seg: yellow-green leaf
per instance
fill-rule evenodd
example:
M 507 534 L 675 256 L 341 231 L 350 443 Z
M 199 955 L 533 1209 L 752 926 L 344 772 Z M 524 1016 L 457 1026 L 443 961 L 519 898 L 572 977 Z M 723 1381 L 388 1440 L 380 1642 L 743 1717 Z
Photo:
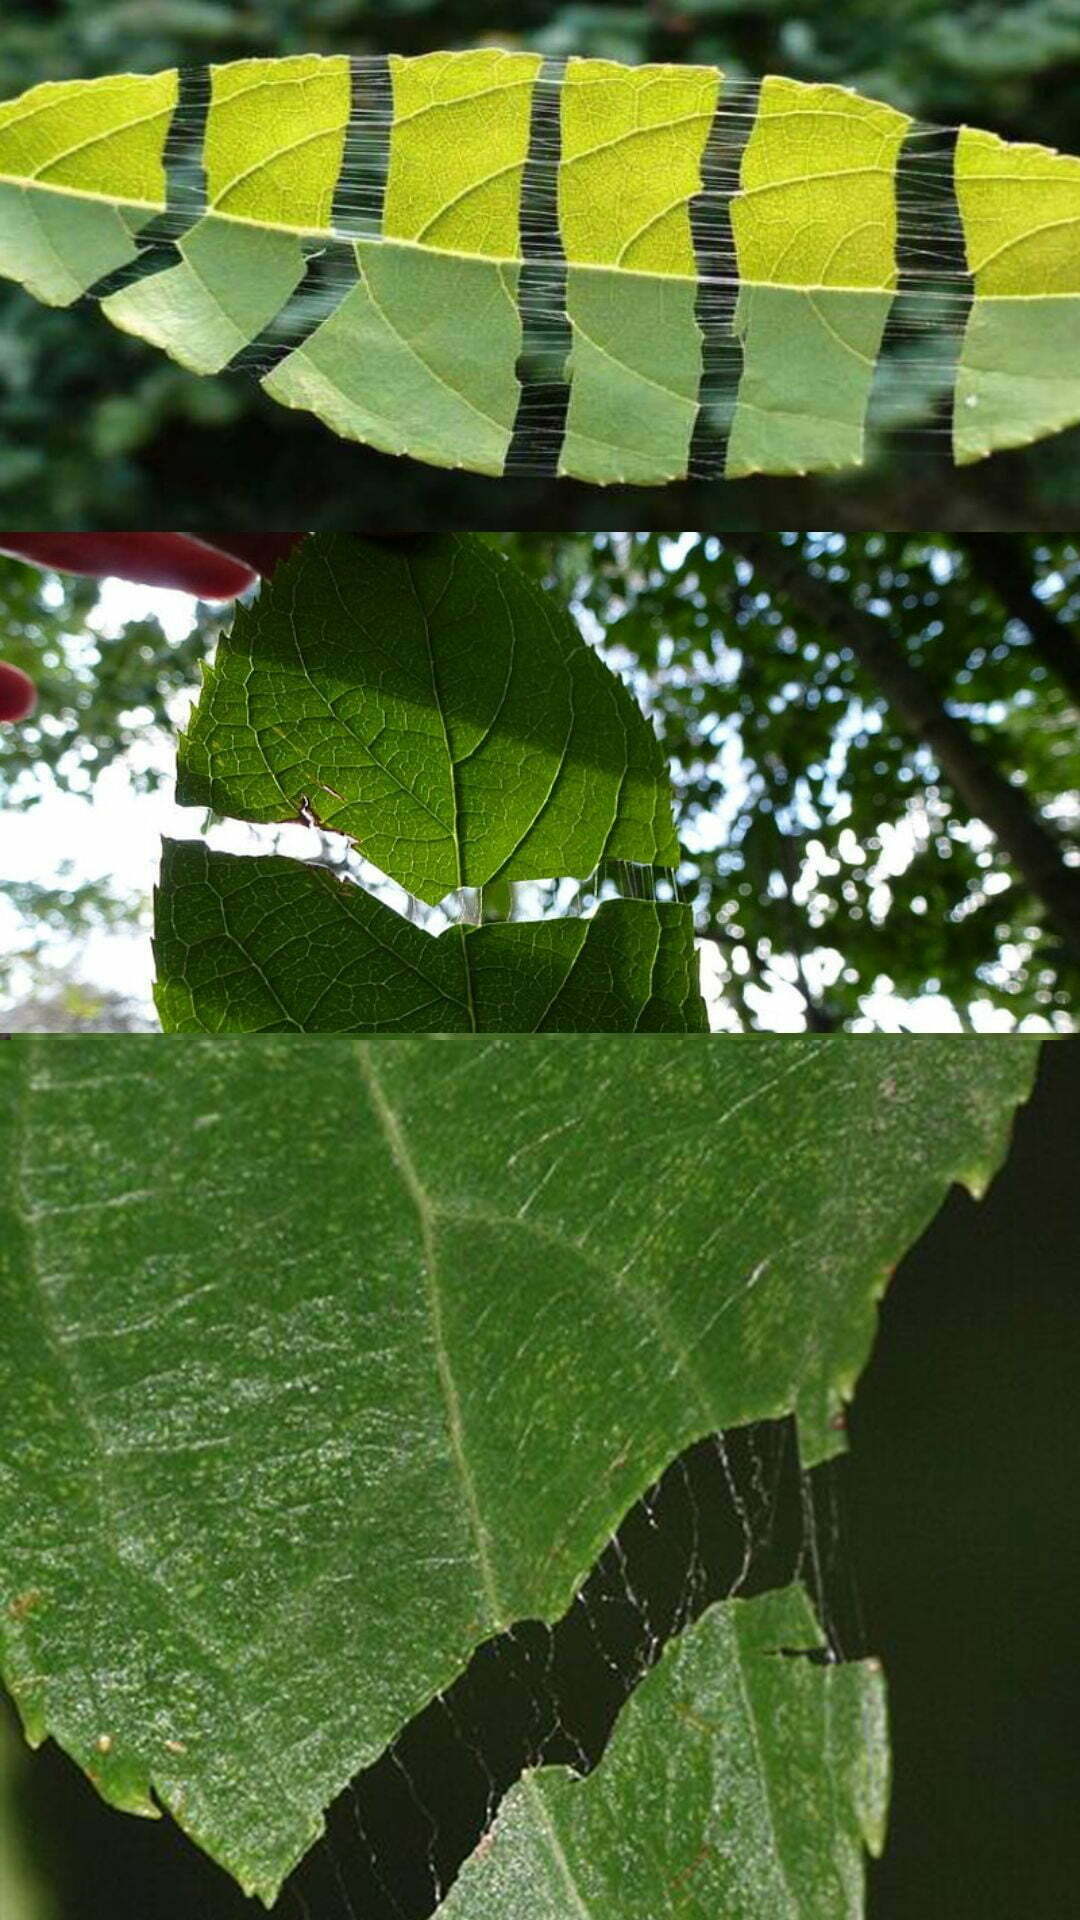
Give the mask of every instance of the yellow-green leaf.
M 486 48 L 409 57 L 255 59 L 192 73 L 47 84 L 0 108 L 0 271 L 55 305 L 93 294 L 111 320 L 203 373 L 249 364 L 275 399 L 385 451 L 490 473 L 544 471 L 600 482 L 652 483 L 691 474 L 802 473 L 860 463 L 890 320 L 924 334 L 944 365 L 956 361 L 954 446 L 962 462 L 1080 419 L 1080 161 L 962 128 L 953 167 L 922 168 L 935 130 L 840 86 L 769 77 L 757 89 L 711 68 L 569 60 Z M 919 224 L 901 272 L 901 201 Z M 952 231 L 966 242 L 967 270 L 953 258 Z

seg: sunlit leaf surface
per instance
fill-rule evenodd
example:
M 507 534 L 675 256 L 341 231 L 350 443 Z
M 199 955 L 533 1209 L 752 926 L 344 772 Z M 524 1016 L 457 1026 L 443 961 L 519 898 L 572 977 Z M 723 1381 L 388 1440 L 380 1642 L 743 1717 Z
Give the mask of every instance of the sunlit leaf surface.
M 440 465 L 649 484 L 687 474 L 801 473 L 858 464 L 887 328 L 918 353 L 928 392 L 955 391 L 954 450 L 960 462 L 1039 437 L 1079 418 L 1080 160 L 962 128 L 958 139 L 840 86 L 769 77 L 755 85 L 706 67 L 544 61 L 536 53 L 491 48 L 390 58 L 304 55 L 148 75 L 47 83 L 0 107 L 0 271 L 54 305 L 94 295 L 110 319 L 203 374 L 248 365 L 282 404 L 313 411 L 339 434 Z
M 504 880 L 589 876 L 604 859 L 673 867 L 679 860 L 666 763 L 655 734 L 626 687 L 583 640 L 566 609 L 473 535 L 379 544 L 356 535 L 310 536 L 223 637 L 179 753 L 178 800 L 255 821 L 313 820 L 352 839 L 367 858 L 421 899 L 435 904 L 453 889 Z

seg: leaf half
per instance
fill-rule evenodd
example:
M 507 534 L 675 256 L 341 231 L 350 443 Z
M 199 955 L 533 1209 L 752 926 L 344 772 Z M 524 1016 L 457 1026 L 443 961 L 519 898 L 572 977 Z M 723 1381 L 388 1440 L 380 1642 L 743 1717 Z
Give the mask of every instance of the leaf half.
M 356 535 L 313 535 L 304 541 L 249 608 L 240 607 L 218 651 L 179 751 L 178 800 L 243 819 L 266 822 L 308 819 L 349 836 L 368 860 L 432 905 L 456 888 L 509 880 L 588 876 L 606 859 L 673 867 L 679 861 L 666 763 L 656 736 L 626 688 L 584 641 L 568 613 L 502 556 L 469 535 L 379 544 Z
M 626 900 L 605 901 L 592 918 L 452 927 L 435 938 L 360 887 L 321 868 L 271 856 L 251 858 L 211 852 L 200 844 L 166 842 L 155 919 L 156 1004 L 166 1032 L 349 1031 L 353 1032 L 604 1031 L 707 1030 L 690 909 L 679 904 Z
M 628 1703 L 598 1769 L 582 1782 L 555 1768 L 527 1776 L 508 1796 L 493 1827 L 439 1912 L 452 1920 L 676 1920 L 687 1913 L 754 1920 L 862 1920 L 864 1847 L 880 1852 L 888 1794 L 884 1685 L 875 1663 L 823 1664 L 783 1655 L 821 1648 L 821 1631 L 802 1589 L 718 1604 L 674 1643 Z
M 76 1036 L 57 1043 L 16 1036 L 0 1055 L 0 1658 L 31 1738 L 56 1737 L 115 1805 L 151 1813 L 155 1796 L 244 1886 L 268 1897 L 316 1836 L 327 1803 L 465 1663 L 477 1643 L 517 1619 L 558 1617 L 619 1520 L 683 1447 L 710 1432 L 795 1410 L 807 1465 L 839 1448 L 834 1416 L 864 1363 L 885 1278 L 957 1177 L 980 1189 L 1002 1156 L 1013 1109 L 1030 1088 L 1037 1046 L 1020 1038 L 758 1037 L 700 1043 L 662 1035 L 382 1039 L 282 1035 L 161 1042 Z

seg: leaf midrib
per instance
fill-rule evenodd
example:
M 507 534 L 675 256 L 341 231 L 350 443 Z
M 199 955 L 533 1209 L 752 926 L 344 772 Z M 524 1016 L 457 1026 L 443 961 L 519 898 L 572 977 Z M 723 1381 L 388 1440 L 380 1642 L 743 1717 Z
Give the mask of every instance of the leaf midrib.
M 353 1043 L 360 1075 L 395 1169 L 417 1213 L 420 1227 L 422 1262 L 438 1377 L 443 1399 L 452 1458 L 464 1495 L 492 1632 L 500 1631 L 511 1624 L 504 1616 L 476 1486 L 465 1450 L 461 1403 L 445 1337 L 435 1211 L 415 1165 L 402 1124 L 385 1091 L 369 1046 L 359 1039 Z
M 629 281 L 693 286 L 727 284 L 743 287 L 775 286 L 798 292 L 879 293 L 890 289 L 861 284 L 845 285 L 760 281 L 734 274 L 729 276 L 694 273 L 663 273 L 618 265 L 610 262 L 568 261 L 568 270 L 574 274 L 616 275 Z M 43 193 L 103 206 L 117 213 L 132 208 L 159 216 L 170 212 L 167 203 L 107 195 L 0 173 L 0 186 L 10 186 L 26 193 Z M 435 257 L 518 271 L 528 263 L 524 253 L 506 255 L 473 252 L 463 248 L 445 249 L 426 246 L 416 240 L 385 234 L 362 235 L 363 247 L 382 246 L 407 250 L 428 258 Z M 201 217 L 263 232 L 356 247 L 358 235 L 328 227 L 290 224 L 220 211 L 209 205 Z M 1015 298 L 1047 298 L 1052 296 L 1019 296 Z

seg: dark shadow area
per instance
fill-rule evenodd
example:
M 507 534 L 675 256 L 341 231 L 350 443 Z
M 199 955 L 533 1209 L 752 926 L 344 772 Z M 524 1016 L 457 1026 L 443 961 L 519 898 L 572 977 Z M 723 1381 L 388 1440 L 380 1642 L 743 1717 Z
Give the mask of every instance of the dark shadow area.
M 1076 1910 L 1080 1857 L 1076 1628 L 1077 1504 L 1076 1383 L 1080 1367 L 1080 1206 L 1076 1174 L 1080 1121 L 1080 1041 L 1065 1040 L 1046 1047 L 1034 1100 L 1019 1117 L 1012 1159 L 983 1202 L 954 1191 L 929 1234 L 910 1253 L 882 1304 L 880 1336 L 852 1408 L 849 1471 L 853 1542 L 870 1643 L 883 1659 L 890 1691 L 894 1768 L 890 1837 L 882 1860 L 871 1868 L 869 1920 L 1056 1920 Z

